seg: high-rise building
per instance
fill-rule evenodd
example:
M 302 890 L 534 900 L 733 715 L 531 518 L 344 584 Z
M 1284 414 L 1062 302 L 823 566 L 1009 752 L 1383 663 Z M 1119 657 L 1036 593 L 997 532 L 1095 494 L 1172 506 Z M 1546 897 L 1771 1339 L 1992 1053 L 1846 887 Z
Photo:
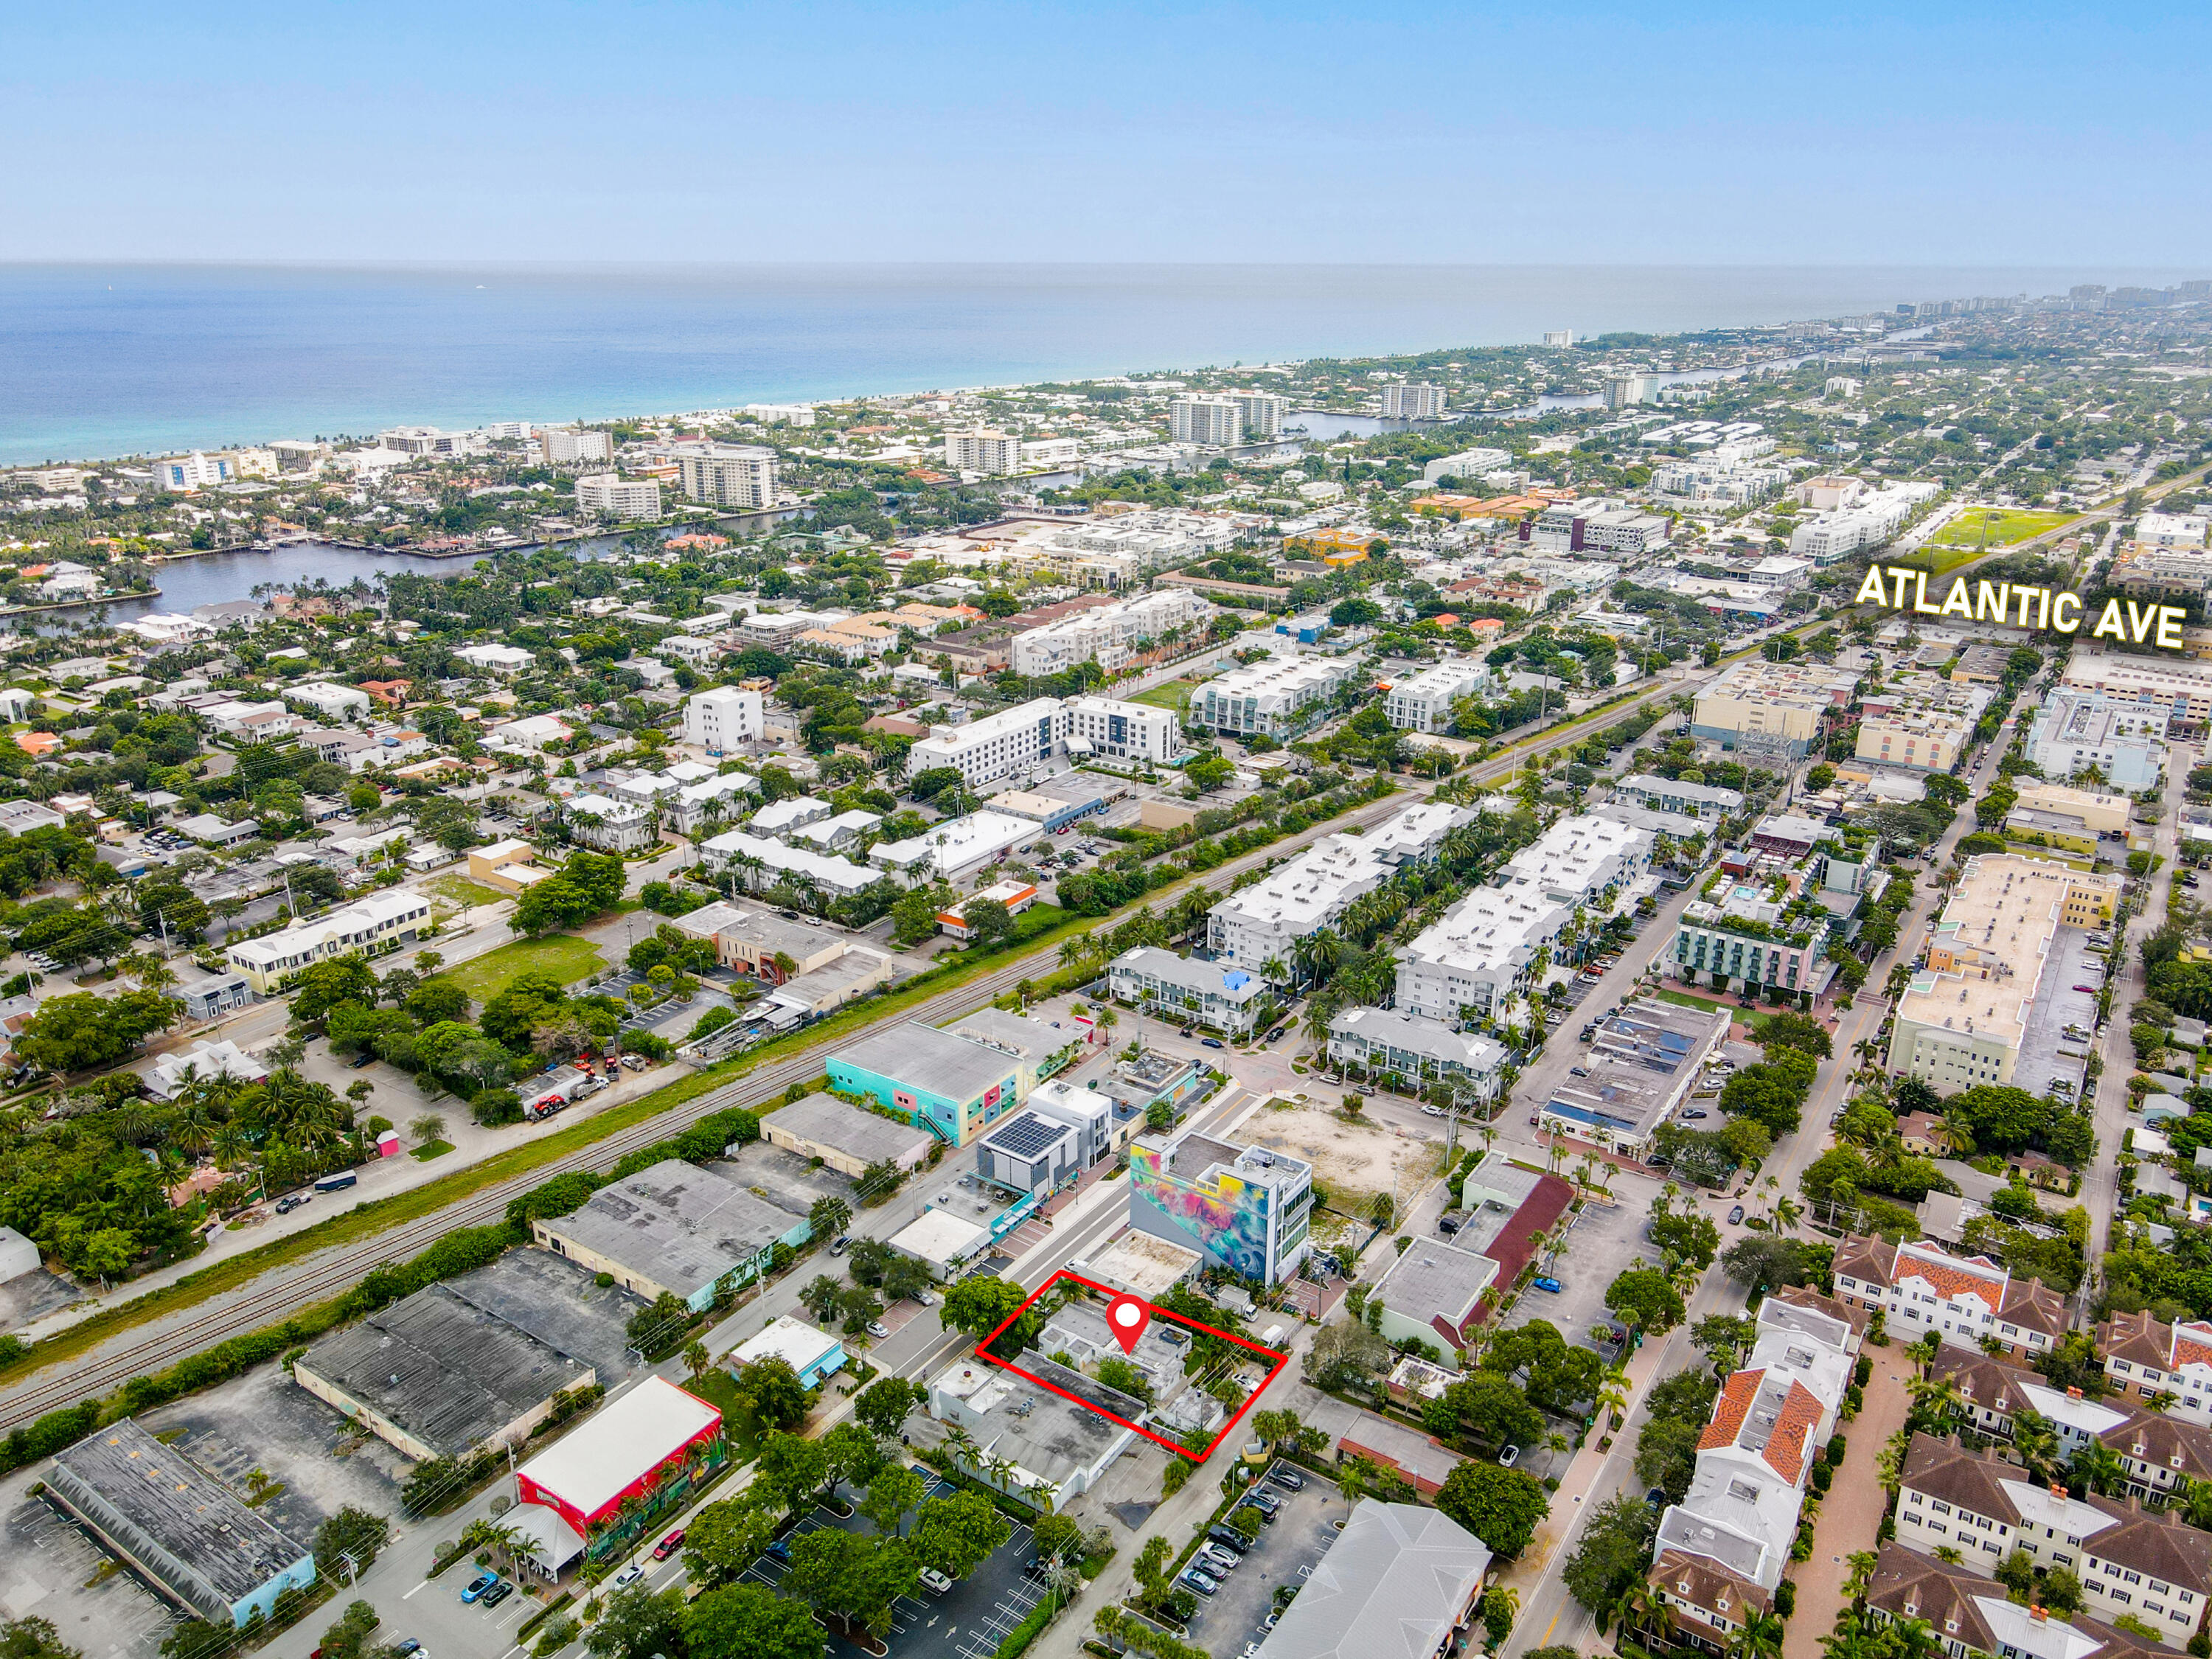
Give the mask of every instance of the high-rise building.
M 1170 404 L 1170 436 L 1174 442 L 1229 447 L 1242 441 L 1245 416 L 1237 398 L 1210 395 L 1194 395 L 1175 398 Z
M 235 474 L 232 463 L 228 456 L 197 453 L 155 461 L 151 467 L 153 488 L 157 490 L 187 492 L 230 481 Z
M 1563 349 L 1571 347 L 1575 337 L 1571 330 L 1546 331 L 1543 342 L 1547 348 Z
M 678 457 L 683 493 L 692 499 L 726 507 L 761 508 L 775 506 L 777 488 L 775 453 L 765 447 L 712 444 L 685 448 Z
M 988 477 L 1010 476 L 1019 470 L 1022 463 L 1021 445 L 1018 438 L 997 431 L 981 429 L 947 432 L 945 441 L 945 457 L 947 466 L 957 471 L 970 471 Z
M 575 483 L 578 512 L 600 514 L 624 520 L 657 519 L 661 514 L 659 483 L 653 479 L 625 480 L 612 473 L 580 476 Z
M 1284 419 L 1289 413 L 1291 404 L 1287 398 L 1273 393 L 1240 392 L 1232 395 L 1240 410 L 1245 438 L 1255 441 L 1272 440 L 1279 434 Z
M 1441 387 L 1429 383 L 1405 383 L 1385 386 L 1382 392 L 1382 414 L 1385 418 L 1431 419 L 1441 417 L 1444 411 L 1444 393 Z
M 563 465 L 593 462 L 611 463 L 613 457 L 613 437 L 610 432 L 553 428 L 545 428 L 540 434 L 540 443 L 545 465 Z

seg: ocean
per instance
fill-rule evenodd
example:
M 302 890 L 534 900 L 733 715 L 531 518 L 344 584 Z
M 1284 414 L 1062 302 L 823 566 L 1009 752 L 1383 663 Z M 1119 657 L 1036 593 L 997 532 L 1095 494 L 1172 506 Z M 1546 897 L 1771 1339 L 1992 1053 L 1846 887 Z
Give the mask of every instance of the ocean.
M 562 420 L 1322 356 L 1538 342 L 1545 331 L 1666 332 L 1861 313 L 1932 298 L 2062 292 L 2074 282 L 2165 283 L 2190 272 L 2022 269 L 1672 267 L 800 265 L 573 269 L 173 265 L 0 264 L 0 465 L 156 453 L 295 437 L 364 435 L 396 422 L 464 427 L 490 420 Z

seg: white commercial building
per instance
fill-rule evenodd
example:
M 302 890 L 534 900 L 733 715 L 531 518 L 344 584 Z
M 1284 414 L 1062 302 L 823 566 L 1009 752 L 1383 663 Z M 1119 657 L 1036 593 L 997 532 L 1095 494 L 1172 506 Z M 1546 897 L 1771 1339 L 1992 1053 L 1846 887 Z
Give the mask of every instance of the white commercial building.
M 1490 672 L 1485 665 L 1470 659 L 1443 661 L 1390 684 L 1386 712 L 1392 726 L 1425 734 L 1448 730 L 1453 720 L 1453 704 L 1459 699 L 1474 696 L 1489 683 Z
M 915 884 L 939 878 L 958 884 L 1021 843 L 1040 834 L 1036 823 L 994 811 L 986 810 L 933 825 L 918 836 L 895 842 L 879 842 L 870 850 L 869 858 L 880 870 L 902 875 Z
M 683 492 L 691 499 L 725 507 L 763 508 L 775 505 L 777 485 L 777 459 L 772 448 L 714 443 L 684 447 L 677 456 Z
M 544 464 L 556 466 L 597 462 L 611 463 L 613 459 L 613 437 L 610 432 L 549 428 L 540 433 L 540 444 Z
M 2203 514 L 2181 514 L 2154 511 L 2143 513 L 2136 523 L 2135 539 L 2138 547 L 2200 549 L 2205 544 L 2208 520 Z
M 1492 448 L 1478 448 L 1431 459 L 1424 465 L 1421 480 L 1424 488 L 1435 489 L 1445 477 L 1457 478 L 1464 482 L 1479 479 L 1486 474 L 1510 467 L 1512 458 L 1509 451 Z
M 1558 936 L 1579 906 L 1594 911 L 1609 888 L 1624 888 L 1648 868 L 1655 840 L 1650 831 L 1588 814 L 1560 820 L 1504 866 L 1498 885 L 1476 890 L 1413 939 L 1399 961 L 1395 992 L 1400 1010 L 1449 1024 L 1471 1014 L 1489 1015 L 1520 989 L 1538 953 Z
M 1297 975 L 1292 942 L 1334 924 L 1352 901 L 1376 890 L 1395 872 L 1364 838 L 1340 834 L 1328 836 L 1269 875 L 1220 902 L 1209 914 L 1208 944 L 1217 957 L 1288 983 Z
M 763 732 L 764 696 L 760 691 L 719 686 L 694 695 L 684 706 L 684 740 L 715 755 L 725 754 L 738 744 L 760 740 Z
M 1382 392 L 1381 411 L 1384 418 L 1436 419 L 1444 413 L 1445 401 L 1443 387 L 1426 383 L 1406 383 L 1384 386 Z
M 810 428 L 816 422 L 815 407 L 806 404 L 750 404 L 740 411 L 748 418 L 767 424 L 786 423 L 800 428 Z
M 356 952 L 373 954 L 380 947 L 413 938 L 431 919 L 430 900 L 417 892 L 394 890 L 373 896 L 323 918 L 228 946 L 227 962 L 262 994 L 269 994 L 283 981 L 320 959 Z
M 1067 702 L 1069 727 L 1066 742 L 1071 753 L 1080 752 L 1079 745 L 1087 745 L 1091 753 L 1161 764 L 1172 764 L 1185 752 L 1180 719 L 1174 711 L 1150 705 L 1097 696 L 1083 696 Z
M 958 472 L 972 472 L 988 477 L 1012 475 L 1022 466 L 1022 445 L 1017 437 L 997 431 L 978 428 L 948 432 L 945 438 L 945 459 L 948 468 Z
M 1334 693 L 1354 677 L 1358 667 L 1352 660 L 1332 657 L 1278 657 L 1233 669 L 1203 684 L 1189 709 L 1194 722 L 1233 735 L 1262 734 L 1283 740 L 1298 735 L 1327 715 Z
M 908 757 L 907 775 L 910 777 L 932 768 L 949 767 L 959 770 L 970 787 L 1030 773 L 1063 748 L 1070 724 L 1066 708 L 1057 698 L 1042 698 L 958 726 L 933 725 L 931 736 L 914 744 Z
M 660 486 L 656 479 L 626 480 L 613 473 L 584 475 L 577 479 L 575 493 L 578 512 L 628 520 L 658 519 L 661 514 Z

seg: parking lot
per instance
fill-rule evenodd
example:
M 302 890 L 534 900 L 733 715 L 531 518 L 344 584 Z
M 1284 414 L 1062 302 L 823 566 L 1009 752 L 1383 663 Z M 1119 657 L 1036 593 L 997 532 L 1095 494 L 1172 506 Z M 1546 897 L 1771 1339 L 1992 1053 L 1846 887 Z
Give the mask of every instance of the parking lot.
M 1313 1472 L 1300 1470 L 1304 1489 L 1294 1492 L 1270 1484 L 1282 1504 L 1275 1521 L 1264 1526 L 1240 1565 L 1220 1578 L 1220 1589 L 1211 1598 L 1201 1596 L 1187 1638 L 1219 1659 L 1235 1659 L 1251 1644 L 1263 1641 L 1279 1586 L 1300 1586 L 1336 1540 L 1350 1510 L 1335 1485 Z
M 1614 1352 L 1590 1340 L 1591 1328 L 1613 1322 L 1604 1302 L 1606 1290 L 1619 1273 L 1630 1267 L 1638 1254 L 1656 1262 L 1659 1251 L 1643 1237 L 1650 1200 L 1658 1184 L 1648 1178 L 1620 1173 L 1613 1177 L 1618 1202 L 1610 1208 L 1598 1201 L 1585 1203 L 1565 1235 L 1565 1246 L 1548 1264 L 1540 1260 L 1538 1271 L 1559 1280 L 1562 1288 L 1557 1294 L 1526 1287 L 1501 1327 L 1508 1329 L 1540 1318 L 1553 1325 L 1569 1344 L 1595 1349 L 1612 1360 Z
M 1010 1540 L 945 1595 L 900 1597 L 894 1604 L 892 1630 L 887 1640 L 894 1654 L 927 1659 L 991 1659 L 1003 1641 L 1044 1596 L 1044 1586 L 1024 1573 L 1031 1552 L 1031 1532 L 1028 1527 L 1016 1522 Z M 826 1526 L 872 1534 L 873 1526 L 857 1513 L 842 1519 L 819 1506 L 784 1536 L 783 1543 Z M 776 1588 L 788 1570 L 786 1562 L 764 1553 L 742 1576 L 742 1580 Z M 929 1480 L 924 1499 L 952 1496 L 957 1489 L 923 1465 L 914 1469 Z M 861 1650 L 833 1632 L 826 1645 L 836 1652 L 856 1654 Z

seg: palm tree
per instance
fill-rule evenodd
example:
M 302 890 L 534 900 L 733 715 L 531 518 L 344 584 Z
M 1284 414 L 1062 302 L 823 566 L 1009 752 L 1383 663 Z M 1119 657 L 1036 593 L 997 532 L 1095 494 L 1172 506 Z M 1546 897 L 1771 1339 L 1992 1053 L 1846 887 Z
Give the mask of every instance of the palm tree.
M 1784 1627 L 1782 1621 L 1770 1613 L 1751 1613 L 1729 1648 L 1730 1659 L 1777 1659 L 1782 1650 Z
M 1878 1564 L 1878 1554 L 1870 1551 L 1860 1551 L 1848 1555 L 1845 1559 L 1850 1570 L 1844 1586 L 1847 1598 L 1856 1601 L 1864 1596 L 1870 1584 L 1872 1575 Z
M 1621 1427 L 1630 1394 L 1630 1383 L 1626 1371 L 1615 1365 L 1605 1372 L 1596 1395 L 1596 1405 L 1608 1414 L 1609 1425 L 1616 1431 Z

